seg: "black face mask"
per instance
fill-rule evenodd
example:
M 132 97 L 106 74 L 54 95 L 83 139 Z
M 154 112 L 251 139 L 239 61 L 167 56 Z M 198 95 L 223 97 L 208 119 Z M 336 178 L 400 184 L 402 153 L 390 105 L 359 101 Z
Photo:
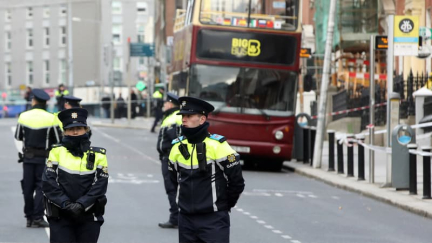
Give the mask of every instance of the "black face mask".
M 88 132 L 84 134 L 79 136 L 69 136 L 65 135 L 62 139 L 62 143 L 68 150 L 73 155 L 77 157 L 83 157 L 84 153 L 90 149 L 90 146 L 91 142 L 89 141 L 89 137 Z
M 182 125 L 181 128 L 182 134 L 187 138 L 190 143 L 200 143 L 206 138 L 208 134 L 208 130 L 209 124 L 210 123 L 206 122 L 201 125 L 197 127 L 193 128 L 189 128 L 185 127 Z

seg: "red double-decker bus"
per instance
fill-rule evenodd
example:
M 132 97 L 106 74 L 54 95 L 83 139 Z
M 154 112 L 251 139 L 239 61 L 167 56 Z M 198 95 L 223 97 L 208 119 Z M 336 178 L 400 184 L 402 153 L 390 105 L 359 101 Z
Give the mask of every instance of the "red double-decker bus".
M 299 24 L 300 0 L 283 1 L 279 0 L 190 0 L 186 10 L 177 12 L 174 31 L 174 42 L 169 90 L 181 96 L 188 95 L 206 100 L 215 106 L 215 111 L 209 115 L 210 132 L 224 135 L 230 144 L 240 155 L 246 166 L 256 162 L 263 162 L 269 167 L 279 170 L 284 160 L 290 160 L 292 152 L 298 75 L 299 75 L 299 58 L 301 39 L 301 30 Z

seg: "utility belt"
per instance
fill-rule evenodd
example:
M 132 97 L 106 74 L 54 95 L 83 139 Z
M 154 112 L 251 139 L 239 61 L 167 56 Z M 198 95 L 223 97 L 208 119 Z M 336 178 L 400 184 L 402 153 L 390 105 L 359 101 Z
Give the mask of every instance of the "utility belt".
M 43 157 L 47 158 L 49 155 L 49 150 L 42 149 L 29 147 L 27 147 L 23 149 L 24 157 L 25 158 L 31 159 L 35 157 Z
M 44 204 L 46 211 L 46 216 L 49 218 L 60 218 L 65 216 L 66 215 L 64 211 L 60 207 L 49 200 L 48 198 L 44 197 Z M 103 216 L 105 211 L 105 206 L 107 203 L 107 199 L 105 195 L 102 197 L 97 199 L 93 206 L 87 211 L 86 210 L 85 214 L 88 214 L 92 213 L 96 216 Z

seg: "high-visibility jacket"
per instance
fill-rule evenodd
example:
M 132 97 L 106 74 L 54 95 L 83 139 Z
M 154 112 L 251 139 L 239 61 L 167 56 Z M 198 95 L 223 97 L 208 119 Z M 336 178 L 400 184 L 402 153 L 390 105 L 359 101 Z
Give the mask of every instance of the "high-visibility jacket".
M 176 138 L 180 136 L 180 127 L 182 123 L 182 116 L 178 115 L 179 109 L 177 108 L 172 108 L 166 112 L 161 125 L 159 132 L 157 144 L 157 149 L 161 158 L 163 156 L 168 156 L 170 151 L 172 147 L 172 141 Z
M 177 202 L 180 212 L 186 214 L 207 213 L 226 210 L 230 210 L 236 203 L 245 186 L 238 154 L 232 149 L 223 136 L 214 134 L 208 136 L 204 140 L 206 151 L 206 172 L 199 171 L 198 159 L 196 149 L 196 144 L 191 144 L 184 137 L 180 137 L 173 141 L 174 144 L 171 150 L 169 158 L 169 169 L 172 173 L 171 179 L 178 189 Z M 190 157 L 187 159 L 183 156 L 179 148 L 182 143 L 187 147 Z
M 36 106 L 29 110 L 21 113 L 18 119 L 18 123 L 16 128 L 15 135 L 16 140 L 23 141 L 23 150 L 24 156 L 23 163 L 36 163 L 45 164 L 48 152 L 53 144 L 60 142 L 61 131 L 58 123 L 53 115 L 40 107 Z
M 107 190 L 109 174 L 108 173 L 108 164 L 106 156 L 106 150 L 102 148 L 92 147 L 88 151 L 84 153 L 83 157 L 77 157 L 71 154 L 65 147 L 60 144 L 56 144 L 50 152 L 42 179 L 42 190 L 46 198 L 61 209 L 66 201 L 77 202 L 83 205 L 86 212 L 92 213 L 92 208 L 98 199 L 104 197 Z M 104 217 L 100 216 L 95 216 L 95 220 L 102 221 Z M 87 161 L 89 156 L 94 158 L 93 162 Z

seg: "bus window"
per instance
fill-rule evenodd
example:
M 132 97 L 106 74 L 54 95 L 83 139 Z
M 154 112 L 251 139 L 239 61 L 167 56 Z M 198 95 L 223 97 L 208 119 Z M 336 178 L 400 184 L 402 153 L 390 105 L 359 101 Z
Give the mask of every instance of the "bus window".
M 191 70 L 189 96 L 197 97 L 208 101 L 214 105 L 216 110 L 233 113 L 260 114 L 266 114 L 276 116 L 288 116 L 294 114 L 295 97 L 296 79 L 296 73 L 288 71 L 282 71 L 267 69 L 245 68 L 202 65 L 193 65 Z
M 212 0 L 201 0 L 200 21 L 202 24 L 217 25 L 252 28 L 258 28 L 286 30 L 292 31 L 297 30 L 299 13 L 299 0 L 228 0 L 224 1 Z

